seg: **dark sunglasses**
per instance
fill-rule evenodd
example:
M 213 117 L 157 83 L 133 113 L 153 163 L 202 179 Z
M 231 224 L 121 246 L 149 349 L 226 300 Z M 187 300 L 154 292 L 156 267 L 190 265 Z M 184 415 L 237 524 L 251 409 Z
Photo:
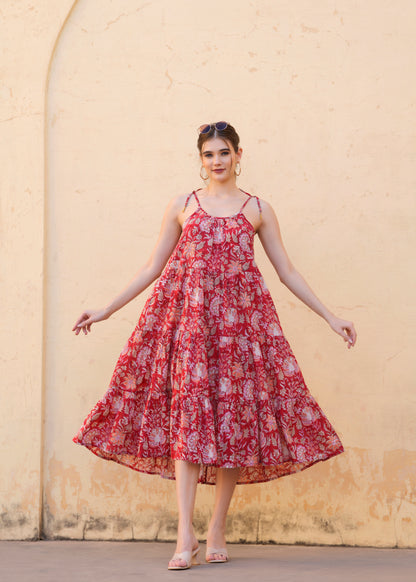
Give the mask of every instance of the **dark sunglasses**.
M 226 129 L 228 125 L 228 123 L 224 121 L 220 121 L 212 124 L 204 124 L 199 127 L 198 130 L 200 134 L 206 134 L 210 132 L 213 127 L 218 131 L 222 131 Z

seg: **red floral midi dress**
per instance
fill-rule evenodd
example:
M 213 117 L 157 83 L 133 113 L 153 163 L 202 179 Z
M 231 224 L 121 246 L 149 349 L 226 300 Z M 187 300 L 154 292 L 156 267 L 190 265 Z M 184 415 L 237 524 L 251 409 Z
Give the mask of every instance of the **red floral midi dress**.
M 192 194 L 198 203 L 197 208 L 185 221 L 179 241 L 145 304 L 137 325 L 119 357 L 108 390 L 88 415 L 73 441 L 86 447 L 100 457 L 120 463 L 138 471 L 175 479 L 175 458 L 200 464 L 199 483 L 216 484 L 216 467 L 240 467 L 238 484 L 265 482 L 298 471 L 343 452 L 341 441 L 307 388 L 295 357 L 283 333 L 271 295 L 255 262 L 253 245 L 255 230 L 242 210 L 249 201 L 255 198 L 261 213 L 260 199 L 249 194 L 240 211 L 229 217 L 210 216 L 202 207 L 195 191 L 188 196 L 185 209 Z

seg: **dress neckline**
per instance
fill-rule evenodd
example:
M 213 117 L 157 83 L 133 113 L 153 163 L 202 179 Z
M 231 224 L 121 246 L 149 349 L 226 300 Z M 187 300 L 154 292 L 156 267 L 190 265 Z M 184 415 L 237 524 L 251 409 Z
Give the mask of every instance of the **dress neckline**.
M 253 234 L 256 234 L 257 232 L 254 227 L 250 220 L 247 217 L 242 210 L 233 215 L 224 217 L 219 217 L 212 215 L 208 214 L 201 206 L 198 206 L 198 208 L 188 216 L 184 222 L 183 226 L 187 225 L 186 224 L 193 215 L 200 211 L 208 217 L 210 218 L 223 220 L 235 218 L 239 216 L 241 216 L 247 225 L 250 227 Z
M 220 219 L 227 219 L 234 218 L 240 215 L 241 215 L 245 216 L 243 212 L 242 212 L 244 208 L 247 203 L 253 196 L 247 192 L 246 192 L 240 188 L 238 189 L 242 192 L 247 195 L 247 197 L 243 204 L 240 208 L 239 211 L 231 215 L 225 216 L 218 216 L 210 214 L 203 208 L 197 195 L 196 192 L 202 190 L 202 188 L 192 191 L 197 201 L 199 207 L 205 215 L 206 215 L 211 218 Z
M 203 209 L 201 205 L 200 208 L 199 206 L 200 210 L 209 217 L 211 218 L 220 219 L 227 219 L 234 218 L 242 214 L 244 215 L 245 214 L 241 210 L 236 213 L 232 215 L 224 216 L 218 216 L 210 214 Z

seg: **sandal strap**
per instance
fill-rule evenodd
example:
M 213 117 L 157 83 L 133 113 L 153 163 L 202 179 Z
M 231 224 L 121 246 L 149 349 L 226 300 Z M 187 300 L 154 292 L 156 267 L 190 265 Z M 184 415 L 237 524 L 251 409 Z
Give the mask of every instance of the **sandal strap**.
M 175 553 L 171 559 L 172 560 L 182 559 L 183 560 L 188 564 L 190 563 L 192 558 L 196 558 L 196 556 L 198 553 L 200 549 L 199 545 L 198 547 L 191 551 L 190 550 L 186 550 L 182 552 L 178 553 Z
M 183 560 L 188 564 L 189 564 L 191 558 L 192 552 L 188 550 L 178 553 L 175 553 L 171 559 L 172 560 L 182 559 Z

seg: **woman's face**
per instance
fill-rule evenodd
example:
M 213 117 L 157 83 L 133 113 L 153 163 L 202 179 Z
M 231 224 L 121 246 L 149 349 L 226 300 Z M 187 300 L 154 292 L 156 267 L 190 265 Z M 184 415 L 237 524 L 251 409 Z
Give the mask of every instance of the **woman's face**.
M 224 182 L 230 179 L 235 179 L 235 167 L 237 162 L 240 161 L 242 152 L 241 147 L 236 153 L 230 143 L 220 138 L 216 137 L 205 141 L 202 147 L 201 156 L 202 164 L 210 180 Z

